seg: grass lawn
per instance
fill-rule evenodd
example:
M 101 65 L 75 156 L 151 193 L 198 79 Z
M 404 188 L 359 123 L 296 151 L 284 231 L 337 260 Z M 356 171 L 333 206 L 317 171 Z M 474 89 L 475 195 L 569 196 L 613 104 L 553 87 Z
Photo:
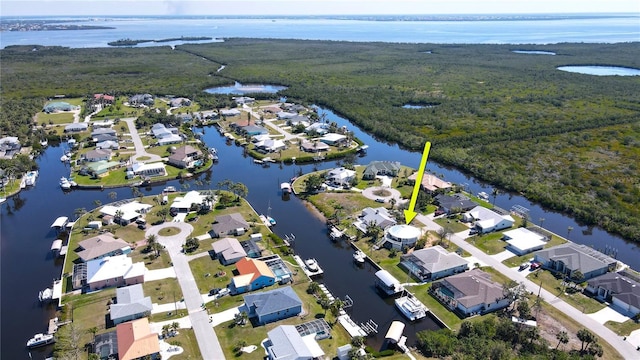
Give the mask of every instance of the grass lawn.
M 235 265 L 224 266 L 217 260 L 212 260 L 209 256 L 205 256 L 190 261 L 189 264 L 196 283 L 201 293 L 208 293 L 209 290 L 213 288 L 224 288 L 229 284 L 232 276 L 235 269 Z M 222 271 L 226 273 L 224 276 L 216 276 L 217 273 Z
M 423 285 L 408 288 L 429 310 L 433 314 L 453 330 L 458 330 L 463 320 L 443 305 L 435 298 L 428 293 L 429 288 L 431 287 L 432 283 L 428 283 Z
M 557 279 L 551 272 L 540 269 L 526 276 L 527 278 L 535 283 L 541 283 L 543 288 L 552 293 L 557 295 L 575 308 L 587 314 L 596 312 L 606 307 L 606 305 L 594 299 L 572 289 L 572 285 L 569 285 L 563 288 L 561 279 Z
M 166 340 L 170 344 L 179 346 L 183 348 L 184 352 L 178 355 L 172 355 L 170 359 L 179 360 L 196 359 L 200 359 L 201 355 L 195 334 L 193 329 L 179 329 L 177 335 Z
M 177 301 L 179 301 L 183 298 L 181 289 L 177 279 L 173 278 L 164 279 L 146 282 L 143 285 L 144 292 L 145 296 L 151 297 L 152 303 L 165 303 Z
M 73 123 L 74 119 L 74 115 L 72 112 L 52 113 L 49 114 L 42 112 L 36 114 L 37 116 L 37 123 L 42 124 L 42 123 L 49 124 L 66 124 Z
M 604 326 L 606 326 L 617 334 L 621 336 L 628 336 L 632 332 L 636 330 L 640 329 L 640 322 L 637 322 L 632 319 L 630 319 L 622 323 L 615 322 L 611 321 L 607 321 Z
M 376 208 L 382 205 L 388 208 L 389 204 L 381 204 L 365 197 L 359 193 L 335 192 L 327 192 L 309 196 L 307 200 L 311 202 L 314 206 L 328 218 L 332 217 L 338 210 L 340 218 L 351 217 L 355 218 L 364 208 L 369 207 Z
M 480 236 L 476 235 L 465 240 L 471 243 L 478 248 L 490 255 L 497 254 L 505 250 L 506 242 L 501 239 L 503 235 L 502 233 L 491 233 Z
M 132 252 L 129 256 L 133 261 L 134 263 L 139 262 L 144 262 L 146 268 L 149 270 L 163 269 L 164 268 L 171 267 L 171 259 L 166 251 L 161 251 L 159 257 L 152 260 L 149 256 L 153 254 L 144 252 L 146 246 L 140 246 L 135 249 Z
M 443 227 L 448 227 L 455 233 L 469 229 L 469 227 L 463 223 L 457 220 L 444 218 L 439 218 L 434 220 L 437 224 Z
M 176 310 L 172 310 L 167 313 L 160 313 L 152 314 L 150 317 L 150 322 L 163 322 L 165 321 L 177 319 L 188 316 L 188 310 L 184 309 L 178 309 L 176 313 Z
M 88 330 L 94 327 L 98 329 L 98 334 L 104 333 L 114 329 L 106 329 L 106 322 L 109 312 L 109 303 L 116 294 L 116 288 L 111 288 L 88 294 L 79 294 L 64 297 L 64 303 L 66 308 L 71 310 L 73 314 L 66 314 L 71 317 L 65 320 L 72 320 L 77 327 L 81 336 L 79 344 L 84 344 L 93 340 L 91 334 Z

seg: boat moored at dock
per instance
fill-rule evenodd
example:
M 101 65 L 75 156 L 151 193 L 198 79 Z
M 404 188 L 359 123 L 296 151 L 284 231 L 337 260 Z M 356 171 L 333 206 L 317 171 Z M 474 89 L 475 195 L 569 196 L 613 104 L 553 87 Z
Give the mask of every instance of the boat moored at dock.
M 360 250 L 356 250 L 353 255 L 353 258 L 356 263 L 360 264 L 364 264 L 366 257 L 366 255 Z
M 34 348 L 51 344 L 55 342 L 55 337 L 51 334 L 47 334 L 37 333 L 39 334 L 35 334 L 32 338 L 27 341 L 26 346 L 29 348 Z
M 407 294 L 400 297 L 394 300 L 396 307 L 411 321 L 415 321 L 425 317 L 428 310 L 420 301 L 411 294 L 407 292 Z

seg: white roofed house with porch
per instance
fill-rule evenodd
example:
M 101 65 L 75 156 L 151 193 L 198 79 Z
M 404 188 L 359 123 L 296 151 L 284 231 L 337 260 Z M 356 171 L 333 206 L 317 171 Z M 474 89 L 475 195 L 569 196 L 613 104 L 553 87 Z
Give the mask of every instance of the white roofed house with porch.
M 505 240 L 507 244 L 507 249 L 519 256 L 535 251 L 541 250 L 549 239 L 545 236 L 524 228 L 517 228 L 515 229 L 503 232 L 503 240 Z
M 512 227 L 515 221 L 511 215 L 501 215 L 491 210 L 481 206 L 478 206 L 463 214 L 463 221 L 468 222 L 473 222 L 476 229 L 481 233 L 487 233 Z
M 439 245 L 433 247 L 416 250 L 408 254 L 402 255 L 400 263 L 400 266 L 408 270 L 411 275 L 423 282 L 431 281 L 468 270 L 468 261 L 455 253 L 450 253 Z
M 396 221 L 389 213 L 387 209 L 383 207 L 373 208 L 368 207 L 363 209 L 361 214 L 358 218 L 353 224 L 357 229 L 366 234 L 368 228 L 372 223 L 384 230 L 385 229 L 390 226 L 396 225 Z
M 132 259 L 123 254 L 89 261 L 84 264 L 75 264 L 78 265 L 86 265 L 86 277 L 85 282 L 81 282 L 81 284 L 85 283 L 91 291 L 109 287 L 117 287 L 127 285 L 139 284 L 144 282 L 144 276 L 147 270 L 143 262 L 133 263 Z M 76 266 L 74 266 L 74 273 L 76 270 Z
M 127 170 L 131 172 L 135 176 L 148 177 L 163 176 L 167 175 L 165 164 L 161 162 L 149 163 L 134 162 L 133 164 L 129 166 Z
M 327 182 L 331 185 L 336 186 L 349 186 L 355 177 L 357 171 L 344 168 L 345 167 L 336 168 L 331 170 L 327 173 L 325 177 Z
M 185 213 L 191 211 L 195 206 L 200 205 L 208 206 L 212 209 L 213 204 L 208 203 L 209 200 L 214 201 L 214 198 L 210 198 L 209 194 L 199 192 L 199 191 L 192 190 L 188 192 L 183 196 L 179 196 L 175 198 L 170 207 L 172 209 L 176 211 Z
M 119 203 L 108 205 L 103 206 L 100 210 L 101 215 L 103 216 L 107 215 L 117 220 L 120 224 L 125 225 L 130 223 L 141 217 L 149 211 L 152 207 L 152 205 L 139 203 L 138 201 L 132 201 L 123 204 Z

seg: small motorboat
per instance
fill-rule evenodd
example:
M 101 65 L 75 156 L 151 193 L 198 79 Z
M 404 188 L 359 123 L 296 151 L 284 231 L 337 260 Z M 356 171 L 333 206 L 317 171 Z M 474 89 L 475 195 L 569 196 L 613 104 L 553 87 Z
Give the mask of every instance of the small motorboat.
M 51 344 L 55 342 L 55 337 L 51 334 L 47 334 L 37 333 L 39 334 L 35 334 L 32 338 L 27 341 L 26 346 L 29 348 L 33 348 L 46 345 Z
M 167 193 L 172 192 L 176 192 L 176 188 L 173 186 L 168 186 L 163 189 L 163 192 Z
M 72 180 L 62 177 L 60 180 L 60 187 L 64 190 L 69 190 L 73 187 L 78 185 Z
M 361 250 L 357 250 L 353 255 L 354 261 L 360 264 L 363 264 L 365 261 L 366 255 Z
M 308 270 L 312 272 L 316 272 L 320 269 L 319 268 L 317 261 L 314 259 L 313 258 L 305 260 L 305 264 Z
M 45 302 L 51 300 L 53 295 L 53 291 L 51 288 L 47 288 L 44 290 L 40 291 L 38 297 L 41 302 Z
M 489 195 L 485 192 L 480 192 L 477 194 L 478 198 L 479 198 L 486 201 L 489 199 Z

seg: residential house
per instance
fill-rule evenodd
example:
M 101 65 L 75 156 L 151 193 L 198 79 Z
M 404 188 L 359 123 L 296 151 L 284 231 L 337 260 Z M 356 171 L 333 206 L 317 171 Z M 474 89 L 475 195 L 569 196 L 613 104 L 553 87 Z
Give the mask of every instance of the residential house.
M 190 106 L 192 102 L 191 101 L 190 99 L 181 97 L 177 97 L 179 98 L 174 98 L 170 100 L 170 107 L 175 108 L 185 106 Z
M 291 325 L 280 325 L 267 333 L 268 339 L 265 343 L 268 360 L 299 360 L 324 359 L 325 354 L 319 345 L 316 340 L 316 333 L 306 334 L 303 336 L 299 333 L 295 326 Z
M 100 360 L 108 360 L 117 359 L 118 351 L 117 333 L 115 330 L 109 332 L 95 335 L 92 346 L 94 353 L 98 354 Z
M 153 308 L 150 296 L 145 297 L 142 284 L 137 284 L 119 288 L 116 291 L 116 303 L 109 306 L 110 318 L 115 325 L 128 321 L 135 320 L 140 318 L 149 316 Z
M 94 149 L 96 150 L 91 150 L 87 152 L 82 155 L 83 160 L 89 162 L 107 161 L 111 160 L 112 155 L 112 151 L 109 149 Z
M 102 141 L 96 144 L 96 149 L 100 149 L 117 150 L 119 149 L 119 144 L 117 141 L 109 140 L 105 140 L 107 141 Z
M 390 176 L 394 177 L 398 175 L 401 167 L 400 162 L 396 161 L 373 161 L 367 165 L 363 173 L 363 179 L 368 180 L 374 179 L 377 176 Z
M 430 290 L 431 293 L 442 302 L 451 310 L 457 312 L 463 316 L 470 316 L 478 314 L 486 314 L 506 307 L 511 303 L 511 299 L 505 296 L 503 286 L 499 283 L 492 280 L 491 275 L 478 269 L 474 269 L 467 272 L 450 276 L 433 284 Z
M 161 359 L 158 333 L 153 333 L 152 334 L 147 317 L 136 320 L 119 324 L 116 326 L 116 330 L 118 342 L 118 360 L 130 360 L 148 358 L 152 360 L 157 360 Z
M 356 171 L 341 167 L 330 170 L 325 177 L 328 184 L 335 186 L 341 187 L 345 186 L 349 187 L 356 175 Z
M 108 232 L 83 240 L 78 243 L 80 251 L 76 250 L 77 254 L 81 261 L 85 262 L 96 259 L 100 259 L 105 257 L 132 253 L 131 252 L 130 244 L 122 239 L 116 238 L 110 233 Z
M 66 133 L 74 133 L 86 131 L 88 130 L 88 123 L 84 122 L 80 122 L 82 123 L 75 123 L 67 124 L 64 129 L 65 134 Z
M 259 141 L 254 144 L 255 148 L 262 152 L 269 153 L 281 151 L 286 149 L 286 145 L 283 140 L 279 139 L 264 139 L 266 140 Z
M 17 137 L 4 137 L 0 139 L 0 158 L 5 159 L 10 159 L 20 152 L 21 148 L 21 144 Z
M 224 109 L 220 110 L 220 114 L 223 116 L 228 117 L 237 116 L 241 114 L 241 111 L 237 109 L 233 108 L 235 109 Z
M 300 145 L 300 149 L 306 152 L 316 153 L 317 152 L 329 151 L 330 150 L 330 146 L 323 142 L 318 141 L 314 141 L 312 142 L 307 140 L 303 140 Z
M 66 111 L 71 111 L 75 110 L 79 108 L 78 106 L 74 106 L 66 102 L 62 102 L 58 101 L 59 102 L 53 102 L 46 104 L 43 108 L 43 112 L 48 113 L 54 113 Z
M 616 269 L 617 265 L 617 260 L 585 245 L 581 245 L 569 242 L 564 244 L 539 251 L 535 253 L 534 259 L 541 264 L 543 268 L 566 275 L 570 278 L 573 279 L 578 271 L 583 275 L 576 280 L 582 281 L 590 279 Z
M 134 176 L 149 177 L 162 176 L 166 176 L 167 174 L 164 163 L 160 162 L 152 163 L 145 163 L 135 162 L 126 169 L 132 172 Z
M 530 230 L 526 228 L 521 227 L 504 232 L 502 239 L 506 241 L 507 245 L 507 249 L 519 256 L 535 251 L 542 250 L 546 242 L 547 238 L 539 233 Z
M 252 238 L 248 240 L 240 242 L 241 245 L 248 257 L 253 258 L 258 258 L 262 256 L 262 250 L 258 244 L 257 245 L 257 241 L 259 241 L 263 238 L 259 237 L 261 238 Z M 258 233 L 259 234 L 251 234 L 254 235 L 262 235 Z
M 179 134 L 179 130 L 174 127 L 167 127 L 163 124 L 157 123 L 152 126 L 151 131 L 153 135 L 157 140 L 159 145 L 165 145 L 177 143 L 182 143 L 183 139 Z
M 131 96 L 129 99 L 129 103 L 130 105 L 135 107 L 150 106 L 154 105 L 154 99 L 153 95 L 149 94 L 138 94 Z
M 146 269 L 143 262 L 133 263 L 131 258 L 126 255 L 117 255 L 88 261 L 86 264 L 86 284 L 91 291 L 109 287 L 117 287 L 127 285 L 139 284 L 144 282 L 144 276 Z
M 246 311 L 250 318 L 255 318 L 255 322 L 260 325 L 288 318 L 300 314 L 302 310 L 302 301 L 290 286 L 286 286 L 264 292 L 252 294 L 248 294 L 244 296 L 244 304 L 239 311 Z
M 296 112 L 289 112 L 281 111 L 277 113 L 277 118 L 280 120 L 287 120 L 293 118 L 298 115 Z
M 209 204 L 207 199 L 209 195 L 193 190 L 188 192 L 183 196 L 177 196 L 173 201 L 170 208 L 173 211 L 185 213 L 190 211 L 197 205 L 201 205 L 208 206 L 211 208 L 214 204 Z
M 115 219 L 118 223 L 122 225 L 126 225 L 132 222 L 141 217 L 149 211 L 153 206 L 148 204 L 143 204 L 137 201 L 131 201 L 117 206 L 111 205 L 106 205 L 101 208 L 100 212 L 102 216 L 110 216 Z
M 190 145 L 186 145 L 176 149 L 168 158 L 168 163 L 177 167 L 182 168 L 189 168 L 194 167 L 196 162 L 202 159 L 202 152 L 197 148 L 195 148 Z
M 233 97 L 232 99 L 238 104 L 251 104 L 255 102 L 255 98 L 243 96 L 239 96 L 241 97 Z
M 617 273 L 611 272 L 592 278 L 587 282 L 588 286 L 585 290 L 600 300 L 611 303 L 615 309 L 628 316 L 633 318 L 640 314 L 640 282 L 636 275 L 624 271 Z
M 114 125 L 114 121 L 112 120 L 110 120 L 106 119 L 108 120 L 95 121 L 91 122 L 91 126 L 95 129 L 102 128 L 110 128 Z
M 245 251 L 243 247 L 237 239 L 233 238 L 224 238 L 212 243 L 212 247 L 214 252 L 216 256 L 219 260 L 222 265 L 228 265 L 233 264 L 237 262 L 243 258 L 247 257 L 247 253 Z
M 238 127 L 241 133 L 251 136 L 267 134 L 270 132 L 265 128 L 261 126 L 255 125 L 245 125 L 247 126 L 242 126 Z
M 309 134 L 310 133 L 316 133 L 322 135 L 327 134 L 329 131 L 330 125 L 326 123 L 322 122 L 317 122 L 310 125 L 305 128 L 305 133 Z
M 180 122 L 184 123 L 185 122 L 189 122 L 193 120 L 194 118 L 195 117 L 191 114 L 177 114 L 176 116 L 180 121 Z
M 473 222 L 473 226 L 477 229 L 479 233 L 487 233 L 512 227 L 515 221 L 511 215 L 503 215 L 481 206 L 477 206 L 463 215 L 463 221 L 468 222 Z
M 355 222 L 354 221 L 354 226 L 363 233 L 367 233 L 367 227 L 374 224 L 384 230 L 390 226 L 396 225 L 396 221 L 389 213 L 387 209 L 383 207 L 373 208 L 368 207 L 363 209 L 361 214 Z
M 384 247 L 397 250 L 401 250 L 413 247 L 416 243 L 418 239 L 423 235 L 419 228 L 410 225 L 402 224 L 398 224 L 386 228 L 384 234 Z
M 121 166 L 120 162 L 116 161 L 101 160 L 101 161 L 92 162 L 86 165 L 86 166 L 91 173 L 96 176 L 99 177 L 107 176 L 112 169 L 117 168 Z
M 106 135 L 115 137 L 117 134 L 115 130 L 107 127 L 103 127 L 95 128 L 94 126 L 94 130 L 91 133 L 91 137 L 94 138 L 101 135 Z
M 409 271 L 410 274 L 422 282 L 433 281 L 448 276 L 466 271 L 469 267 L 467 261 L 457 254 L 446 251 L 445 249 L 438 245 L 433 247 L 416 250 L 408 254 L 402 255 L 400 265 Z
M 285 110 L 291 112 L 300 113 L 308 110 L 307 109 L 304 105 L 299 104 L 285 103 L 282 105 Z
M 119 140 L 117 136 L 113 135 L 105 134 L 99 134 L 94 136 L 90 139 L 96 144 L 108 141 L 116 142 Z
M 460 193 L 450 195 L 441 194 L 434 196 L 434 202 L 438 205 L 440 210 L 447 214 L 469 211 L 479 205 L 471 200 L 465 195 Z
M 273 285 L 276 281 L 276 277 L 265 261 L 259 259 L 243 258 L 236 262 L 237 271 L 239 275 L 232 278 L 231 283 L 229 287 L 232 294 L 238 294 L 256 290 Z
M 320 141 L 325 143 L 328 145 L 334 146 L 347 145 L 347 138 L 345 135 L 334 133 L 325 133 L 320 139 Z
M 212 226 L 213 235 L 216 237 L 222 237 L 228 235 L 234 235 L 243 233 L 249 229 L 249 225 L 244 219 L 240 213 L 231 213 L 233 214 L 223 215 L 216 217 L 215 223 Z
M 271 105 L 267 106 L 260 109 L 265 113 L 272 114 L 276 114 L 283 110 L 277 105 Z
M 287 119 L 287 125 L 295 127 L 299 125 L 301 125 L 305 127 L 309 126 L 309 118 L 306 116 L 296 114 L 296 115 Z
M 107 104 L 113 104 L 115 100 L 115 97 L 110 95 L 104 94 L 94 94 L 93 97 L 96 102 L 106 105 Z
M 430 194 L 433 194 L 445 191 L 452 188 L 452 183 L 443 180 L 434 175 L 424 172 L 421 183 L 421 188 Z M 415 184 L 416 179 L 418 173 L 416 172 L 411 175 L 408 178 L 410 184 Z

